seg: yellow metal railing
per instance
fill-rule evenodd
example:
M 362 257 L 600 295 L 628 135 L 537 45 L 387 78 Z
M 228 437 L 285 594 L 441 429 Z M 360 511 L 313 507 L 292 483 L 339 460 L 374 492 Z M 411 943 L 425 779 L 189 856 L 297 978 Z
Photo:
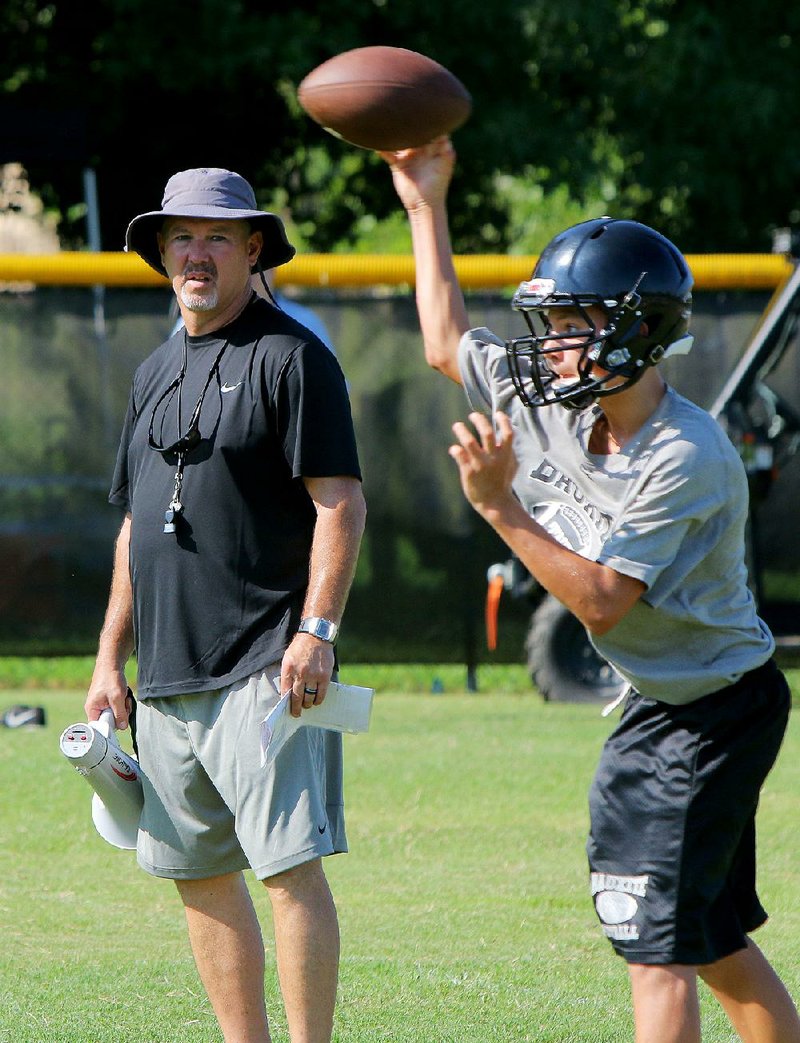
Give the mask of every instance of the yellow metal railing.
M 0 283 L 32 283 L 38 285 L 88 286 L 97 284 L 125 287 L 166 286 L 166 281 L 134 254 L 110 252 L 65 252 L 51 255 L 0 254 Z M 296 258 L 276 271 L 276 284 L 309 287 L 352 288 L 385 285 L 414 284 L 414 257 L 406 255 L 308 254 Z M 699 254 L 687 256 L 698 290 L 763 290 L 777 288 L 791 273 L 794 265 L 780 254 Z M 494 289 L 513 285 L 529 277 L 536 260 L 534 256 L 482 255 L 459 255 L 454 259 L 460 283 L 467 289 Z

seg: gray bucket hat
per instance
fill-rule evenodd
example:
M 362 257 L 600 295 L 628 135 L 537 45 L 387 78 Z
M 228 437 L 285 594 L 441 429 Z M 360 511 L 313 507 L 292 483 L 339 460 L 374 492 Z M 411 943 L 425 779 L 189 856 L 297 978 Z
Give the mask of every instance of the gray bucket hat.
M 163 275 L 167 274 L 162 263 L 156 237 L 166 217 L 179 216 L 212 220 L 217 219 L 243 219 L 249 221 L 253 230 L 262 232 L 264 242 L 258 261 L 264 269 L 274 268 L 291 260 L 295 254 L 295 249 L 288 241 L 282 220 L 275 214 L 256 209 L 255 193 L 249 183 L 237 173 L 221 168 L 196 168 L 176 173 L 167 182 L 162 203 L 162 209 L 139 215 L 132 220 L 126 231 L 125 249 L 139 254 L 150 266 Z

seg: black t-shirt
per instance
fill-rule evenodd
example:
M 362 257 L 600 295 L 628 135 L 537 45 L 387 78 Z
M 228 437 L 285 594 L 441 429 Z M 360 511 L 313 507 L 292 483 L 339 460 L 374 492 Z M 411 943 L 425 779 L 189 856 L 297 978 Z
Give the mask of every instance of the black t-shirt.
M 241 315 L 229 325 L 207 336 L 188 337 L 182 329 L 163 344 L 136 370 L 109 501 L 132 514 L 130 560 L 134 599 L 134 625 L 138 662 L 138 695 L 144 698 L 216 689 L 233 683 L 280 659 L 298 625 L 308 579 L 309 560 L 316 514 L 301 477 L 361 476 L 344 376 L 333 354 L 302 325 L 256 296 Z M 155 451 L 147 445 L 151 427 L 158 443 L 169 446 L 182 435 L 223 346 L 223 351 L 204 398 L 198 423 L 202 442 L 186 454 L 180 500 L 184 506 L 174 534 L 164 533 L 165 511 L 173 497 L 177 455 Z M 186 370 L 180 389 L 162 398 L 181 370 L 185 344 Z

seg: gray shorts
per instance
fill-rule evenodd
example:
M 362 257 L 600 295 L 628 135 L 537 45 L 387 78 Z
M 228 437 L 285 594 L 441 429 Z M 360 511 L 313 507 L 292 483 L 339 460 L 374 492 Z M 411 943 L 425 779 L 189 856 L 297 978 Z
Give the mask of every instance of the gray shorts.
M 312 727 L 298 729 L 269 766 L 261 767 L 260 723 L 279 699 L 270 679 L 280 674 L 280 663 L 222 690 L 145 700 L 138 703 L 137 735 L 145 798 L 138 840 L 138 863 L 154 876 L 178 879 L 202 879 L 251 867 L 261 880 L 318 857 L 346 851 L 342 777 L 342 735 Z

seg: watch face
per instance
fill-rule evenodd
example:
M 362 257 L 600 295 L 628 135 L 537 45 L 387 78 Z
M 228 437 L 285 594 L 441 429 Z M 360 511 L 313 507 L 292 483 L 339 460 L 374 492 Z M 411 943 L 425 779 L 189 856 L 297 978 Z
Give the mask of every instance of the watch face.
M 337 625 L 330 621 L 322 618 L 313 618 L 301 622 L 300 628 L 301 632 L 306 632 L 324 641 L 334 643 L 338 630 Z
M 336 625 L 326 620 L 320 620 L 319 627 L 319 635 L 324 640 L 332 642 L 334 641 L 337 633 L 337 629 Z

